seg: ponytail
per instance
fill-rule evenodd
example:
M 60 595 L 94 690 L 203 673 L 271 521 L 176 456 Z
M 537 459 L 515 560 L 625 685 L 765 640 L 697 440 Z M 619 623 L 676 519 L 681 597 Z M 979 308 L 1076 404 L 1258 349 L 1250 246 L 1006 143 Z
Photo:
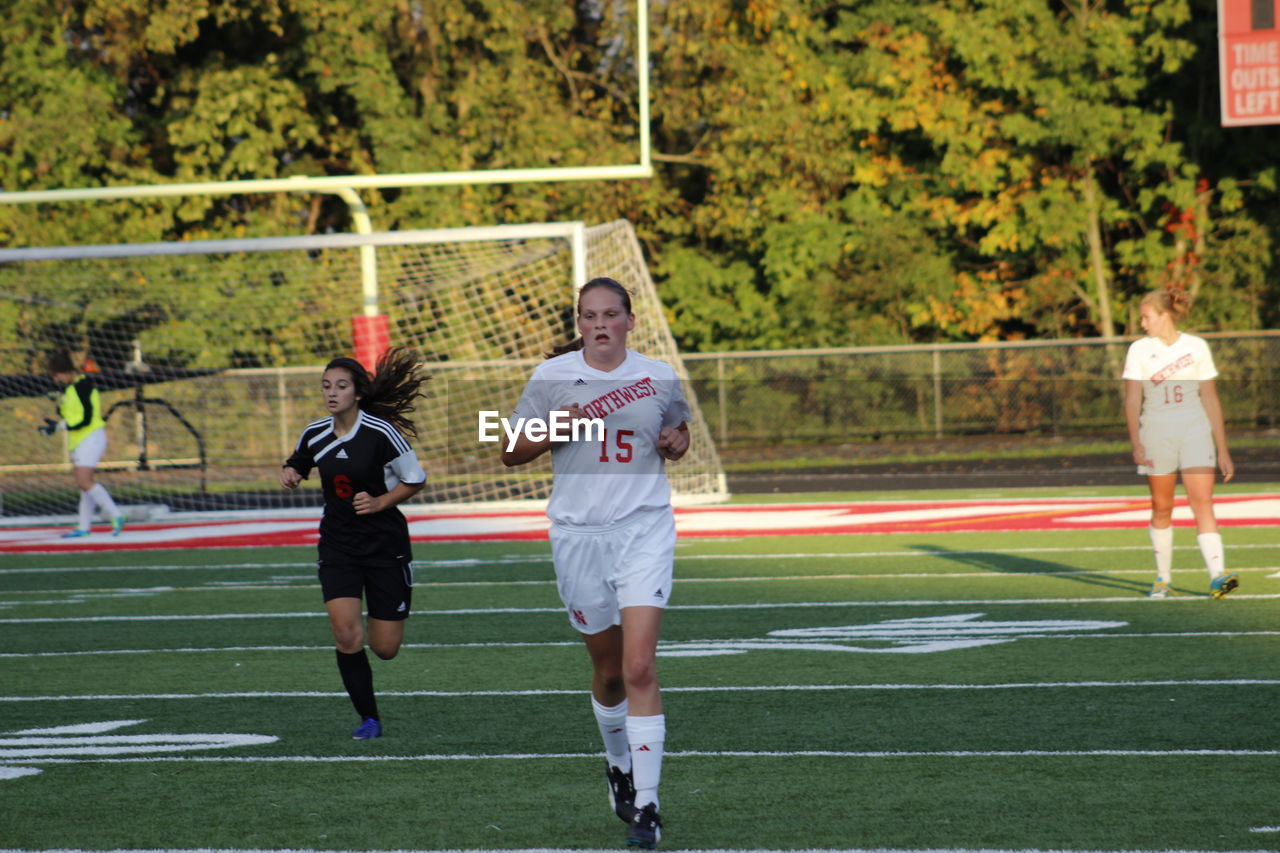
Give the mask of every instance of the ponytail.
M 1176 287 L 1167 287 L 1161 290 L 1149 292 L 1142 299 L 1140 305 L 1144 306 L 1149 305 L 1154 306 L 1158 312 L 1170 314 L 1175 322 L 1179 323 L 1189 315 L 1192 305 L 1192 297 L 1185 289 Z

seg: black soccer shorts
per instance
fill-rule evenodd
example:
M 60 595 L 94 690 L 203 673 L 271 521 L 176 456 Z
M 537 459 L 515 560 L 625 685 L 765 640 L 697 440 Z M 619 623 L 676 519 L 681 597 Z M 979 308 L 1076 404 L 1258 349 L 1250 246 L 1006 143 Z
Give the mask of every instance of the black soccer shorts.
M 341 560 L 323 559 L 318 562 L 318 575 L 325 601 L 341 597 L 366 598 L 368 617 L 389 621 L 399 621 L 408 618 L 412 601 L 413 576 L 411 564 L 369 566 Z

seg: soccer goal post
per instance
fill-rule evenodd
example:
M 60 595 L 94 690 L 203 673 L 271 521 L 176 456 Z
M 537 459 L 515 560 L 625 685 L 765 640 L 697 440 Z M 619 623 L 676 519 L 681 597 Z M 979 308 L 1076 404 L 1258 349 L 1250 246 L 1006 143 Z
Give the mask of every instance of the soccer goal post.
M 631 292 L 638 323 L 628 343 L 643 354 L 671 363 L 684 380 L 693 411 L 691 452 L 667 469 L 679 502 L 715 501 L 727 496 L 723 472 L 631 225 L 621 221 L 590 227 L 569 223 L 176 243 L 0 250 L 0 402 L 8 439 L 0 448 L 0 499 L 4 516 L 70 515 L 77 501 L 64 432 L 46 438 L 35 429 L 54 413 L 54 387 L 43 371 L 49 352 L 66 348 L 94 374 L 106 413 L 109 448 L 98 472 L 118 502 L 140 516 L 150 508 L 195 511 L 286 509 L 320 504 L 314 477 L 296 493 L 279 489 L 276 475 L 302 427 L 323 415 L 318 385 L 324 363 L 338 354 L 371 357 L 385 344 L 410 346 L 419 352 L 431 379 L 413 417 L 418 429 L 417 450 L 429 477 L 419 502 L 483 503 L 546 498 L 551 488 L 549 459 L 516 469 L 502 467 L 495 446 L 476 439 L 479 411 L 511 412 L 532 369 L 550 348 L 573 335 L 575 289 L 592 276 L 614 277 Z

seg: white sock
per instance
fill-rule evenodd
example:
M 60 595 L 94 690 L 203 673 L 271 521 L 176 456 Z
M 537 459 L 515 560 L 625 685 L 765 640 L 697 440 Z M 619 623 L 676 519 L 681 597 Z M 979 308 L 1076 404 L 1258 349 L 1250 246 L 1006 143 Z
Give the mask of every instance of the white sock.
M 1149 526 L 1150 537 L 1155 556 L 1158 580 L 1167 584 L 1171 583 L 1171 573 L 1173 542 L 1173 530 L 1172 526 L 1165 528 L 1157 528 L 1153 526 Z
M 628 716 L 625 721 L 630 744 L 633 776 L 636 789 L 635 807 L 641 808 L 650 803 L 658 805 L 658 788 L 660 780 L 665 737 L 665 716 L 661 714 L 650 716 Z
M 609 764 L 627 773 L 632 767 L 627 729 L 627 702 L 625 698 L 619 705 L 608 707 L 601 704 L 592 696 L 593 711 L 600 730 Z
M 1226 572 L 1224 550 L 1221 535 L 1215 532 L 1198 534 L 1197 541 L 1210 578 L 1215 577 Z
M 82 491 L 80 496 L 78 509 L 79 517 L 78 529 L 85 530 L 90 530 L 94 511 L 95 503 L 89 491 Z
M 100 483 L 95 483 L 88 493 L 98 508 L 103 511 L 106 520 L 112 521 L 120 515 L 119 511 L 117 506 L 104 486 Z

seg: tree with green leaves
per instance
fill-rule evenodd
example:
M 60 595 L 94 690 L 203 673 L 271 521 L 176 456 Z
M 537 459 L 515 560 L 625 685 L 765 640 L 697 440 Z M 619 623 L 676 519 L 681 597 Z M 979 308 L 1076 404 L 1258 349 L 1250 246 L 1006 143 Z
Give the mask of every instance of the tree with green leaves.
M 654 179 L 383 190 L 362 194 L 376 227 L 387 229 L 578 219 L 596 222 L 625 217 L 637 225 L 677 337 L 686 348 L 712 350 L 1134 333 L 1136 297 L 1170 283 L 1196 293 L 1198 328 L 1248 328 L 1278 322 L 1276 128 L 1224 129 L 1217 126 L 1215 33 L 1212 0 L 957 0 L 814 3 L 807 0 L 653 0 L 651 12 Z M 232 0 L 211 4 L 156 0 L 13 0 L 0 26 L 0 186 L 8 190 L 332 175 L 633 163 L 637 139 L 633 4 L 627 0 L 364 0 Z M 257 236 L 351 230 L 350 211 L 334 196 L 282 193 L 0 208 L 0 241 L 13 246 Z M 251 350 L 271 329 L 231 328 Z

